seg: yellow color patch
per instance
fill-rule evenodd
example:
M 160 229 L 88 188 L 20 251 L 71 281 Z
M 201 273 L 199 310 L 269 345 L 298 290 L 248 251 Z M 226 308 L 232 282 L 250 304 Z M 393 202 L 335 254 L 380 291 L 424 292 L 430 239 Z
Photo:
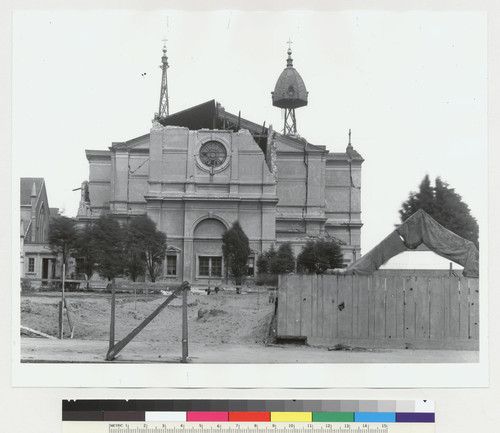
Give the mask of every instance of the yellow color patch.
M 312 412 L 271 412 L 271 422 L 312 422 Z

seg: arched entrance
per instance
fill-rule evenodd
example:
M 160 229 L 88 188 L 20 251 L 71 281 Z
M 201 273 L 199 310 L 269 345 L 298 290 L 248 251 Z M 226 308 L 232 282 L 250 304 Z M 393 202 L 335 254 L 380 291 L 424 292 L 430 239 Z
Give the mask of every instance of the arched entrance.
M 222 234 L 226 231 L 226 227 L 220 220 L 213 218 L 208 218 L 199 222 L 195 228 L 193 234 L 193 262 L 195 265 L 193 276 L 196 280 L 205 281 L 211 281 L 222 280 L 224 273 L 224 266 L 222 252 Z

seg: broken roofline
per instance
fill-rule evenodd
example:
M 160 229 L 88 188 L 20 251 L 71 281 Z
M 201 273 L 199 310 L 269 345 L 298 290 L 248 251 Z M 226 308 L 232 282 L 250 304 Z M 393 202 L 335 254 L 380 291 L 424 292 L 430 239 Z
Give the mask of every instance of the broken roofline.
M 247 129 L 259 145 L 265 145 L 269 131 L 267 126 L 258 124 L 241 117 L 241 114 L 235 115 L 226 111 L 222 105 L 214 99 L 180 111 L 164 118 L 155 118 L 162 126 L 171 126 L 186 127 L 191 130 L 209 129 L 218 130 L 232 130 L 236 132 L 241 129 Z M 280 136 L 280 141 L 287 142 L 295 146 L 299 145 L 303 147 L 305 141 L 308 151 L 315 152 L 325 152 L 331 156 L 331 159 L 346 159 L 346 153 L 341 152 L 335 153 L 330 153 L 324 145 L 313 145 L 303 138 L 298 136 L 283 135 L 276 131 L 272 131 Z M 128 147 L 147 138 L 149 134 L 145 134 L 123 142 L 113 142 L 109 150 Z M 354 150 L 352 154 L 352 159 L 363 160 L 360 154 Z

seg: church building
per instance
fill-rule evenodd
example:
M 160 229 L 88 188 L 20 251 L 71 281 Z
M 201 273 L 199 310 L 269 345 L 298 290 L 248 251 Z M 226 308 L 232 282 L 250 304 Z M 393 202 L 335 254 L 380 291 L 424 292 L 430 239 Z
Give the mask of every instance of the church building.
M 49 243 L 49 223 L 50 217 L 58 215 L 58 208 L 49 208 L 47 192 L 44 178 L 20 178 L 20 254 L 21 278 L 29 279 L 44 280 L 42 283 L 46 282 L 56 276 L 56 265 L 57 257 L 51 250 Z
M 284 110 L 284 129 L 280 132 L 227 112 L 220 103 L 212 100 L 174 114 L 169 114 L 167 80 L 168 62 L 164 46 L 162 60 L 163 70 L 159 109 L 148 134 L 122 142 L 115 142 L 106 150 L 86 150 L 89 166 L 89 180 L 82 185 L 82 198 L 77 217 L 80 225 L 98 218 L 101 214 L 110 213 L 126 221 L 137 215 L 147 214 L 167 236 L 168 251 L 163 268 L 163 278 L 177 282 L 185 280 L 198 284 L 221 279 L 224 274 L 222 255 L 222 234 L 238 220 L 249 239 L 252 253 L 248 262 L 248 273 L 250 278 L 256 274 L 256 257 L 271 246 L 290 242 L 296 256 L 308 240 L 323 237 L 337 240 L 341 246 L 346 266 L 360 257 L 361 206 L 360 197 L 362 156 L 349 143 L 343 152 L 331 152 L 323 145 L 312 144 L 297 134 L 295 109 L 307 105 L 308 94 L 303 80 L 295 68 L 289 48 L 286 67 L 279 77 L 272 95 L 272 104 Z

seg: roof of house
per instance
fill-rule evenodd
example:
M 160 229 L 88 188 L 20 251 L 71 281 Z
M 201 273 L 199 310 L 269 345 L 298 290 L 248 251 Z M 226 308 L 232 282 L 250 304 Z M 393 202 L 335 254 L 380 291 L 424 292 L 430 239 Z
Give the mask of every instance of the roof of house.
M 41 191 L 42 187 L 44 183 L 44 178 L 34 178 L 28 177 L 30 178 L 20 178 L 20 202 L 21 206 L 24 205 L 31 205 L 31 197 L 33 190 L 33 184 L 35 184 L 35 189 L 37 197 L 38 197 Z

